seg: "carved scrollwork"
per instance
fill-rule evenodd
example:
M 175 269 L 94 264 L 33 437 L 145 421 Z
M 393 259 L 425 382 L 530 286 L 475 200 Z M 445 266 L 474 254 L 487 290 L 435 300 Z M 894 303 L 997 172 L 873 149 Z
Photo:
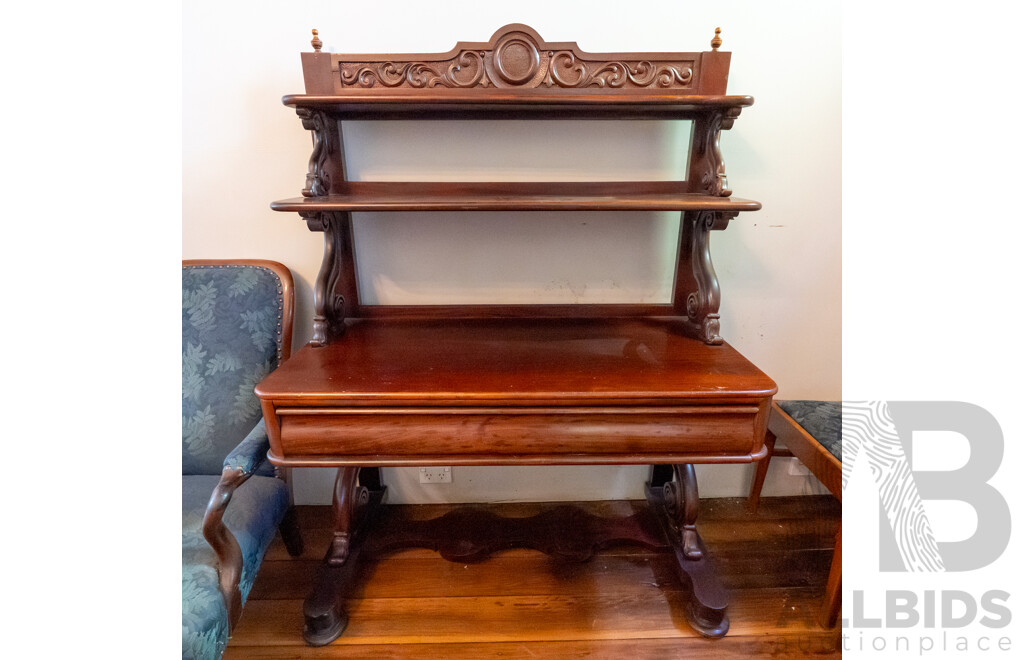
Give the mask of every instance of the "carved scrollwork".
M 716 196 L 730 196 L 732 192 L 729 187 L 720 145 L 721 131 L 730 129 L 742 108 L 734 107 L 721 112 L 713 113 L 699 123 L 694 142 L 694 151 L 696 159 L 696 177 L 699 184 L 698 192 Z
M 720 147 L 720 133 L 722 129 L 724 117 L 719 113 L 712 113 L 696 137 L 694 146 L 697 157 L 700 161 L 700 192 L 710 195 L 721 196 L 723 189 L 722 185 L 725 178 L 725 172 Z
M 719 217 L 720 214 L 713 211 L 701 211 L 693 214 L 686 220 L 693 223 L 690 233 L 689 257 L 696 289 L 686 297 L 686 310 L 688 321 L 706 344 L 719 344 L 723 342 L 720 333 L 719 313 L 720 301 L 720 287 L 711 259 L 709 235 L 711 230 L 724 226 L 728 219 Z
M 493 37 L 489 44 L 465 44 L 455 57 L 404 61 L 399 59 L 383 62 L 339 62 L 339 71 L 342 87 L 371 88 L 379 86 L 390 88 L 406 87 L 415 89 L 432 88 L 512 87 L 535 88 L 541 85 L 568 88 L 688 88 L 694 81 L 693 60 L 662 61 L 642 60 L 617 60 L 584 53 L 563 43 L 549 45 L 530 31 L 515 29 Z
M 655 86 L 663 88 L 688 86 L 692 79 L 692 68 L 683 66 L 657 65 L 649 61 L 628 62 L 616 61 L 595 64 L 579 60 L 572 51 L 560 51 L 551 56 L 548 74 L 544 81 L 545 86 L 557 85 L 564 88 L 598 87 L 621 88 L 628 84 L 642 88 Z
M 697 560 L 703 558 L 703 553 L 699 546 L 696 522 L 699 511 L 699 496 L 695 472 L 692 464 L 680 464 L 673 466 L 677 481 L 668 482 L 664 486 L 664 501 L 673 521 L 684 556 L 690 560 Z
M 313 288 L 314 306 L 313 333 L 309 344 L 317 347 L 324 346 L 344 331 L 345 305 L 345 297 L 335 292 L 341 266 L 336 263 L 335 254 L 339 253 L 338 244 L 342 239 L 341 232 L 345 230 L 341 225 L 339 214 L 327 212 L 304 212 L 299 214 L 305 218 L 310 231 L 324 232 L 324 252 L 321 267 Z
M 693 78 L 692 68 L 684 65 L 656 64 L 649 61 L 635 61 L 588 62 L 579 59 L 570 51 L 562 51 L 540 57 L 519 71 L 507 65 L 503 59 L 494 58 L 494 70 L 499 80 L 495 81 L 484 66 L 484 58 L 477 51 L 464 51 L 453 61 L 437 63 L 415 62 L 401 63 L 391 62 L 340 67 L 343 86 L 351 87 L 372 88 L 379 85 L 387 88 L 406 87 L 419 89 L 435 87 L 458 88 L 509 86 L 537 87 L 541 84 L 549 87 L 576 88 L 596 87 L 617 89 L 629 86 L 639 88 L 684 88 L 689 86 Z M 543 70 L 545 75 L 537 79 L 537 70 Z
M 694 229 L 692 250 L 691 255 L 697 287 L 697 291 L 690 293 L 687 299 L 687 313 L 690 319 L 695 321 L 702 318 L 708 314 L 718 311 L 720 295 L 717 279 L 711 260 L 710 254 L 709 233 L 715 222 L 715 213 L 711 211 L 700 211 L 697 217 Z
M 485 76 L 482 55 L 475 51 L 463 51 L 458 57 L 445 63 L 430 64 L 423 62 L 410 62 L 404 63 L 386 62 L 375 65 L 357 65 L 341 68 L 342 85 L 369 88 L 379 85 L 391 88 L 405 86 L 416 88 L 442 87 L 457 88 L 468 88 L 477 86 Z
M 326 113 L 305 108 L 298 108 L 297 113 L 302 120 L 303 127 L 312 132 L 313 146 L 308 165 L 306 179 L 302 194 L 308 197 L 325 195 L 329 193 L 331 182 L 331 176 L 327 166 L 334 152 L 334 148 L 330 134 L 332 120 Z
M 347 466 L 340 469 L 336 478 L 333 504 L 335 520 L 334 532 L 327 562 L 332 566 L 339 566 L 345 563 L 350 553 L 352 536 L 355 525 L 355 510 L 360 498 L 360 488 L 357 484 L 358 467 Z

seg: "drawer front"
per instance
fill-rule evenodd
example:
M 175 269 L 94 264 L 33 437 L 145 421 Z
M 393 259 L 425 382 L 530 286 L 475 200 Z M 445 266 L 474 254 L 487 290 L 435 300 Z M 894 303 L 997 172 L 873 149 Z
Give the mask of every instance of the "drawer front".
M 762 449 L 764 437 L 764 406 L 709 406 L 705 407 L 606 409 L 453 409 L 435 410 L 413 409 L 323 409 L 279 408 L 276 412 L 279 421 L 278 458 L 321 457 L 375 457 L 379 459 L 452 456 L 501 459 L 519 456 L 617 456 L 642 462 L 642 456 L 694 455 L 746 458 Z

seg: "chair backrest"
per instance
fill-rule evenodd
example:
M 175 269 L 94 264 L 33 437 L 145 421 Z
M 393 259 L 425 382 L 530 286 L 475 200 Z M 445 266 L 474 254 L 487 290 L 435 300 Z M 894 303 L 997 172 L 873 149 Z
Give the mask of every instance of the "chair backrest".
M 182 474 L 221 474 L 224 457 L 242 440 L 261 418 L 259 402 L 254 393 L 254 386 L 290 354 L 294 293 L 292 277 L 287 268 L 277 262 L 261 260 L 190 260 L 182 262 Z

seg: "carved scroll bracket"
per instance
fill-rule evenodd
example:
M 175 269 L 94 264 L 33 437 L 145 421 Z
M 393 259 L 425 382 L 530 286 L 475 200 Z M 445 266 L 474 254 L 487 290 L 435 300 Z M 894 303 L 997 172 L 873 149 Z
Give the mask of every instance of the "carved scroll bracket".
M 683 221 L 691 224 L 687 229 L 688 244 L 683 247 L 687 249 L 696 289 L 688 294 L 686 301 L 687 324 L 703 342 L 710 344 L 721 344 L 723 340 L 720 334 L 719 310 L 721 297 L 719 284 L 712 262 L 710 250 L 710 231 L 725 229 L 731 219 L 737 216 L 736 212 L 700 211 L 686 214 Z
M 329 194 L 333 178 L 338 174 L 343 179 L 343 173 L 332 172 L 342 164 L 340 136 L 336 121 L 325 112 L 304 108 L 297 108 L 296 112 L 301 119 L 303 127 L 312 133 L 313 146 L 308 165 L 305 184 L 301 194 L 307 197 L 323 196 Z
M 694 157 L 691 168 L 699 185 L 695 192 L 724 197 L 731 196 L 720 146 L 721 131 L 731 129 L 741 111 L 741 107 L 728 107 L 724 111 L 713 113 L 704 118 L 697 120 L 695 127 L 694 150 Z
M 690 464 L 680 464 L 674 466 L 676 481 L 669 482 L 664 485 L 664 492 L 665 502 L 670 513 L 673 514 L 676 531 L 679 535 L 679 540 L 684 555 L 687 559 L 694 560 L 700 559 L 704 556 L 699 544 L 696 523 L 699 511 L 699 497 L 694 467 Z
M 338 281 L 342 274 L 342 264 L 338 264 L 338 257 L 344 253 L 342 244 L 347 238 L 349 217 L 347 213 L 337 213 L 317 211 L 299 213 L 306 220 L 309 231 L 324 232 L 324 252 L 321 267 L 314 285 L 314 309 L 313 332 L 310 344 L 317 347 L 324 346 L 344 333 L 346 312 L 344 296 L 337 292 Z
M 358 509 L 366 505 L 369 499 L 369 490 L 357 484 L 358 467 L 348 466 L 339 470 L 336 480 L 333 505 L 335 517 L 335 528 L 327 560 L 329 566 L 342 566 L 349 557 L 353 536 L 357 523 Z

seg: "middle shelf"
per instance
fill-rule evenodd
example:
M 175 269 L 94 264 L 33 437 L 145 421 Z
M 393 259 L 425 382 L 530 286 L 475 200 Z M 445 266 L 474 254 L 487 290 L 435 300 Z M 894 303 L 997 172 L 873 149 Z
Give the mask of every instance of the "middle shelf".
M 687 181 L 494 182 L 407 182 L 355 181 L 334 184 L 335 192 L 325 196 L 295 198 L 272 202 L 271 209 L 285 212 L 344 211 L 497 211 L 510 210 L 533 211 L 602 211 L 623 210 L 646 211 L 680 211 L 709 210 L 727 212 L 757 211 L 761 208 L 760 202 L 730 197 L 719 197 L 689 192 Z

